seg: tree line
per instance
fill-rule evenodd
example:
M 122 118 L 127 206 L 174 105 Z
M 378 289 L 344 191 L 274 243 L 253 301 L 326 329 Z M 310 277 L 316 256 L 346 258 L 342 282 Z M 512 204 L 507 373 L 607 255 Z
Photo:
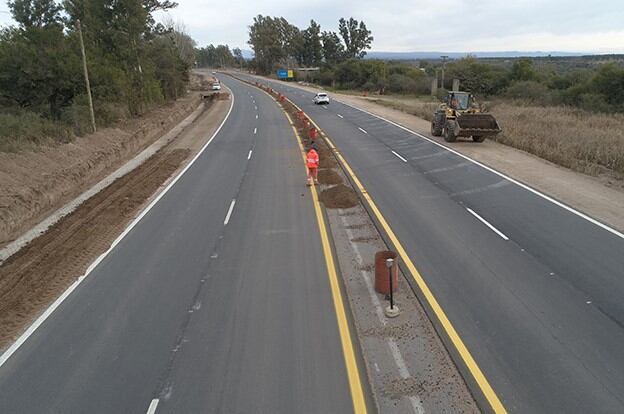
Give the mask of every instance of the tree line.
M 441 60 L 423 60 L 419 62 L 350 59 L 331 65 L 323 64 L 320 71 L 312 80 L 323 85 L 343 89 L 354 89 L 373 92 L 424 95 L 430 95 L 432 82 L 436 79 L 439 86 L 438 94 L 442 95 L 451 88 L 453 79 L 460 79 L 460 88 L 487 99 L 496 98 L 510 99 L 522 104 L 572 106 L 594 112 L 624 112 L 624 59 L 604 57 L 600 62 L 590 58 L 582 59 L 577 66 L 567 65 L 559 58 L 555 66 L 549 58 L 485 59 L 469 56 L 442 64 Z M 444 68 L 445 73 L 443 85 L 441 73 Z
M 175 8 L 177 4 L 169 0 L 65 0 L 60 3 L 53 0 L 9 0 L 8 5 L 16 25 L 0 30 L 0 146 L 23 135 L 32 140 L 43 134 L 59 139 L 86 132 L 89 124 L 77 22 L 81 23 L 97 123 L 104 125 L 124 117 L 138 115 L 157 104 L 177 98 L 185 93 L 189 70 L 194 60 L 194 41 L 177 25 L 155 23 L 153 12 Z M 14 127 L 23 124 L 19 119 L 28 119 L 32 129 L 39 124 L 40 130 L 30 131 Z
M 338 23 L 338 32 L 321 30 L 321 26 L 312 19 L 307 28 L 301 29 L 290 23 L 284 17 L 274 17 L 258 15 L 254 19 L 253 23 L 249 28 L 249 39 L 248 43 L 253 49 L 255 56 L 249 65 L 259 73 L 264 74 L 272 73 L 280 67 L 308 67 L 331 66 L 352 59 L 362 59 L 370 48 L 374 38 L 364 22 L 352 18 L 348 20 L 341 18 Z
M 481 60 L 470 56 L 447 64 L 447 82 L 444 86 L 448 88 L 452 78 L 460 79 L 462 88 L 483 96 L 492 97 L 498 96 L 536 105 L 564 105 L 577 107 L 595 112 L 624 112 L 624 66 L 615 60 L 582 67 L 568 67 L 560 64 L 555 66 L 548 58 L 518 58 L 510 62 L 506 60 Z
M 216 45 L 210 44 L 209 46 L 195 49 L 196 63 L 198 67 L 208 67 L 221 68 L 234 66 L 238 67 L 246 65 L 245 60 L 239 47 L 231 50 L 228 45 Z

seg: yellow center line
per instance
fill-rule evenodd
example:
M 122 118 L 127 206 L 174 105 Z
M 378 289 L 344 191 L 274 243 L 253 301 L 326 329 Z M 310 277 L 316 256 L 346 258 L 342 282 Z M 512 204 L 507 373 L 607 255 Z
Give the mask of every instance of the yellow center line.
M 374 213 L 377 219 L 388 235 L 397 252 L 407 267 L 411 275 L 452 343 L 476 382 L 492 409 L 496 413 L 503 413 L 507 412 L 494 390 L 474 359 L 445 313 L 400 242 L 371 197 L 346 161 L 326 134 L 322 134 L 325 140 L 336 155 Z M 310 121 L 320 133 L 320 127 L 309 117 Z M 301 110 L 296 104 L 289 100 L 292 105 Z

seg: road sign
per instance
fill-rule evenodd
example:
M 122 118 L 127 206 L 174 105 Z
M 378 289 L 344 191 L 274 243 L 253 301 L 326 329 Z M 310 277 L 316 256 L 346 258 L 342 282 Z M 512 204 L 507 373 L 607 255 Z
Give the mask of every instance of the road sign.
M 289 77 L 289 73 L 290 71 L 283 69 L 281 69 L 277 71 L 277 77 L 280 78 L 287 78 Z

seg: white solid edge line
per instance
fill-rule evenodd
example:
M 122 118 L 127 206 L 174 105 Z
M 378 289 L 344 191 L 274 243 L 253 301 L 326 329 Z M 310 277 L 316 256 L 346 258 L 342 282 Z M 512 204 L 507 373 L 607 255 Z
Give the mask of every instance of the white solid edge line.
M 546 200 L 574 214 L 611 233 L 619 237 L 624 239 L 624 234 L 613 228 L 553 198 L 515 179 L 510 177 L 499 171 L 454 150 L 428 137 L 414 131 L 402 125 L 370 112 L 338 100 L 342 104 L 387 122 L 410 133 L 426 140 L 437 146 L 442 148 L 483 168 L 497 175 Z
M 362 132 L 366 134 L 368 134 L 368 132 L 362 128 L 360 127 L 357 128 Z
M 0 357 L 0 367 L 2 367 L 17 350 L 56 309 L 78 286 L 104 259 L 156 204 L 173 186 L 185 173 L 203 153 L 220 131 L 230 116 L 234 103 L 234 95 L 231 94 L 232 98 L 230 107 L 224 119 L 207 143 L 205 144 L 195 156 L 171 182 L 162 191 L 126 228 L 113 242 L 107 251 L 101 255 L 93 262 L 88 267 L 86 272 L 81 276 L 60 295 L 26 330 Z
M 233 199 L 231 203 L 228 211 L 224 221 L 224 225 L 226 225 L 228 224 L 232 213 L 236 202 L 236 199 Z
M 342 119 L 343 118 L 344 118 L 341 114 L 337 114 L 338 117 Z
M 159 403 L 159 399 L 153 399 L 150 403 L 150 404 L 146 413 L 147 414 L 154 414 L 156 411 L 157 407 Z
M 406 159 L 399 154 L 393 150 L 390 151 L 397 157 L 402 160 L 402 161 L 407 163 L 408 162 L 407 159 Z
M 502 238 L 507 241 L 509 238 L 495 227 L 475 212 L 471 209 L 467 207 L 466 206 L 467 211 L 477 218 L 480 221 Z
M 253 150 L 250 150 L 248 154 L 248 155 L 247 159 L 249 160 L 251 158 Z

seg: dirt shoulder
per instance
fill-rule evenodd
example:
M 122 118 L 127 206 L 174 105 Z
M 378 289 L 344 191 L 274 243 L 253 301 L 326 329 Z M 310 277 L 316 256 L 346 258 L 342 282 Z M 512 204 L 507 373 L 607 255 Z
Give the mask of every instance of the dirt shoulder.
M 430 125 L 428 121 L 392 108 L 380 105 L 370 98 L 332 93 L 332 98 L 343 103 L 362 109 L 406 127 L 471 158 L 532 187 L 620 231 L 624 231 L 624 190 L 621 183 L 605 177 L 597 178 L 570 170 L 520 150 L 488 140 L 478 145 L 470 142 L 445 143 L 442 138 L 430 136 Z M 290 85 L 313 92 L 319 91 L 316 88 L 294 84 Z
M 98 257 L 109 249 L 112 242 L 172 178 L 199 150 L 212 135 L 225 116 L 230 106 L 229 95 L 226 99 L 213 101 L 197 119 L 166 145 L 138 166 L 90 198 L 69 214 L 63 217 L 44 234 L 31 242 L 0 265 L 0 351 L 12 343 L 39 314 L 77 279 L 85 274 L 89 265 Z
M 31 228 L 57 209 L 82 193 L 142 151 L 186 117 L 200 104 L 200 93 L 193 92 L 184 98 L 151 111 L 139 118 L 128 121 L 113 128 L 103 128 L 96 133 L 80 137 L 70 143 L 49 147 L 41 147 L 37 150 L 18 153 L 0 153 L 0 248 L 4 246 Z

